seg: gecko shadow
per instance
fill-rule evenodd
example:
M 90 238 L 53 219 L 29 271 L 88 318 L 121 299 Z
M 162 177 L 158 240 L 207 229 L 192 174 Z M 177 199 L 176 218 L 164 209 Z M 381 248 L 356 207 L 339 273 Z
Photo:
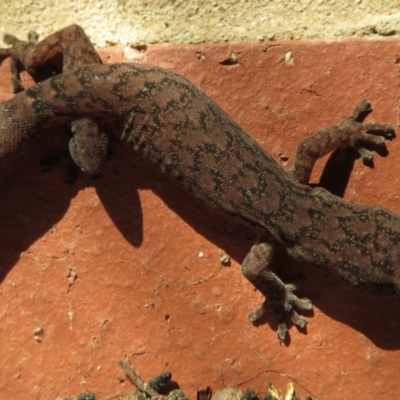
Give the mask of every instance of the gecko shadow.
M 57 224 L 68 210 L 71 199 L 77 195 L 78 191 L 83 189 L 87 183 L 83 180 L 72 186 L 65 185 L 64 179 L 71 166 L 70 162 L 60 162 L 48 173 L 43 173 L 40 166 L 41 160 L 50 156 L 64 152 L 67 145 L 67 138 L 62 135 L 54 134 L 46 137 L 36 149 L 32 149 L 32 155 L 21 168 L 12 175 L 1 189 L 0 215 L 2 230 L 0 237 L 0 255 L 1 259 L 0 270 L 0 281 L 4 280 L 10 269 L 16 264 L 18 260 L 29 247 Z
M 181 188 L 173 184 L 150 163 L 138 156 L 127 146 L 119 142 L 113 143 L 115 154 L 106 167 L 103 176 L 94 182 L 81 175 L 76 185 L 68 186 L 62 181 L 71 164 L 59 163 L 50 174 L 43 174 L 39 167 L 39 159 L 60 149 L 65 149 L 67 139 L 55 140 L 61 135 L 55 135 L 41 144 L 39 151 L 20 172 L 14 175 L 12 180 L 2 191 L 3 197 L 0 211 L 3 233 L 0 237 L 0 252 L 1 256 L 0 279 L 4 278 L 20 257 L 21 252 L 26 251 L 32 243 L 39 239 L 63 218 L 69 207 L 70 201 L 80 191 L 89 186 L 94 186 L 110 218 L 128 242 L 135 247 L 139 247 L 143 239 L 143 218 L 138 189 L 150 189 L 165 202 L 165 204 L 197 232 L 218 247 L 222 249 L 240 264 L 253 244 L 254 234 L 248 228 L 237 223 L 227 220 L 191 197 Z M 393 318 L 400 306 L 400 296 L 379 297 L 367 295 L 351 288 L 336 278 L 322 271 L 307 265 L 301 265 L 290 258 L 282 251 L 273 267 L 285 281 L 289 282 L 303 274 L 307 279 L 299 291 L 299 296 L 307 296 L 329 317 L 348 325 L 360 332 L 382 349 L 400 349 L 400 338 L 392 332 L 399 332 L 400 322 Z M 270 334 L 274 334 L 276 324 L 272 311 L 263 317 L 261 324 L 268 323 L 271 327 Z M 313 329 L 314 318 L 310 318 L 310 329 Z M 335 169 L 336 184 L 339 170 Z M 245 319 L 242 323 L 251 325 Z M 347 172 L 343 169 L 344 177 Z
M 299 291 L 300 295 L 308 297 L 330 317 L 352 327 L 361 332 L 378 346 L 385 349 L 400 349 L 400 338 L 392 333 L 398 331 L 400 323 L 393 318 L 400 306 L 400 296 L 375 296 L 367 294 L 362 290 L 354 289 L 330 274 L 316 268 L 298 263 L 289 258 L 283 250 L 276 257 L 272 267 L 287 283 L 305 275 L 306 281 Z M 124 187 L 122 198 L 128 199 L 135 195 L 138 188 L 149 189 L 162 199 L 165 204 L 196 231 L 225 252 L 238 263 L 242 262 L 253 243 L 254 233 L 247 227 L 229 220 L 197 201 L 178 186 L 172 183 L 152 164 L 135 155 L 129 147 L 117 142 L 113 145 L 116 153 L 112 168 L 123 173 L 122 180 L 128 182 Z M 136 224 L 132 215 L 132 225 L 127 228 L 127 222 L 120 223 L 120 212 L 126 205 L 126 201 L 116 203 L 109 196 L 115 197 L 120 183 L 116 184 L 107 179 L 95 181 L 96 190 L 110 217 L 126 238 L 135 237 L 137 243 L 131 242 L 136 247 L 140 238 L 133 233 L 141 227 Z M 337 168 L 335 152 L 327 163 L 321 178 L 322 184 L 328 189 L 339 195 L 344 192 L 356 157 L 350 157 Z M 269 323 L 273 332 L 277 327 L 272 312 L 266 314 L 261 323 Z M 242 324 L 248 324 L 246 319 Z M 328 179 L 334 175 L 335 179 Z M 327 187 L 326 182 L 332 184 Z

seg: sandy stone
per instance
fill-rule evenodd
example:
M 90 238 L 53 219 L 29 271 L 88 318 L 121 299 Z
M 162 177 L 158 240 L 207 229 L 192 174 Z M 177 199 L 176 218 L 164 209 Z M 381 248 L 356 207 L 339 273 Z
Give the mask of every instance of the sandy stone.
M 127 0 L 118 2 L 114 0 L 92 1 L 72 0 L 64 2 L 36 1 L 19 2 L 12 0 L 3 0 L 0 18 L 0 30 L 13 33 L 24 39 L 28 30 L 37 30 L 45 36 L 68 24 L 75 23 L 81 24 L 97 46 L 104 47 L 111 43 L 123 45 L 174 43 L 188 44 L 192 43 L 245 42 L 258 42 L 262 36 L 265 40 L 336 39 L 355 36 L 375 38 L 379 37 L 398 36 L 400 32 L 400 14 L 397 1 L 368 0 L 351 2 L 344 0 L 333 1 L 291 0 L 285 2 L 258 0 L 246 1 L 226 0 L 216 3 L 203 0 L 195 2 L 174 0 L 158 1 Z

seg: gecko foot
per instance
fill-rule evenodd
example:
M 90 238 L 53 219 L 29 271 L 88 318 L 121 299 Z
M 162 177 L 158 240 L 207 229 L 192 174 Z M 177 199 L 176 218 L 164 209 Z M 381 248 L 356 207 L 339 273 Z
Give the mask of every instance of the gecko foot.
M 24 88 L 20 76 L 20 66 L 22 65 L 31 75 L 35 72 L 29 68 L 24 62 L 23 55 L 28 53 L 37 43 L 39 35 L 33 31 L 28 32 L 28 41 L 24 41 L 19 39 L 15 36 L 10 34 L 5 33 L 3 36 L 3 42 L 13 47 L 11 47 L 6 49 L 2 48 L 0 50 L 0 55 L 4 57 L 10 57 L 11 81 L 11 86 L 13 93 L 18 93 L 24 90 Z
M 293 324 L 302 329 L 306 326 L 308 322 L 307 319 L 299 315 L 294 309 L 295 307 L 301 310 L 312 310 L 312 301 L 306 298 L 300 299 L 293 293 L 298 287 L 294 284 L 286 284 L 284 286 L 285 294 L 283 303 L 266 299 L 261 306 L 251 312 L 248 316 L 249 320 L 254 323 L 259 320 L 264 313 L 269 309 L 273 310 L 278 323 L 277 334 L 279 340 L 284 341 L 287 335 L 287 328 L 285 320 L 286 316 L 289 315 Z
M 37 65 L 37 61 L 41 60 L 35 52 L 39 44 L 39 34 L 33 30 L 28 33 L 28 40 L 21 40 L 13 35 L 5 33 L 3 36 L 3 41 L 12 47 L 6 48 L 0 48 L 0 60 L 9 57 L 9 62 L 11 74 L 11 88 L 14 94 L 25 90 L 24 86 L 22 82 L 20 73 L 24 70 L 26 70 L 36 83 L 40 82 L 61 72 L 60 67 L 54 62 L 47 58 Z
M 364 164 L 369 165 L 372 163 L 373 157 L 373 152 L 364 146 L 371 146 L 381 155 L 386 155 L 387 151 L 385 141 L 395 139 L 395 133 L 394 126 L 389 123 L 381 123 L 371 122 L 367 123 L 363 122 L 367 115 L 372 112 L 372 108 L 370 102 L 365 99 L 358 104 L 348 118 L 342 123 L 348 127 L 349 131 L 352 135 L 350 146 L 354 148 L 358 153 Z
M 353 110 L 348 117 L 336 124 L 328 128 L 309 136 L 300 142 L 297 151 L 296 158 L 289 170 L 300 183 L 308 184 L 314 164 L 320 158 L 329 153 L 339 149 L 341 153 L 337 161 L 342 163 L 346 157 L 347 159 L 348 149 L 354 149 L 360 156 L 364 164 L 372 166 L 373 154 L 371 150 L 375 150 L 380 156 L 385 156 L 389 153 L 386 147 L 386 140 L 391 140 L 396 137 L 394 127 L 391 123 L 364 122 L 365 118 L 373 111 L 369 100 L 362 100 Z

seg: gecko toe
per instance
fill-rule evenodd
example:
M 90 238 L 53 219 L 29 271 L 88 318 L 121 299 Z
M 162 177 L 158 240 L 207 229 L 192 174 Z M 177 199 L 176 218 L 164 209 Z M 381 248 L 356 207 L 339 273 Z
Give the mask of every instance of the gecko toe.
M 362 100 L 354 109 L 350 115 L 345 121 L 346 131 L 347 129 L 350 139 L 350 147 L 353 147 L 359 154 L 364 164 L 369 165 L 373 162 L 373 156 L 372 152 L 364 147 L 366 145 L 376 151 L 383 156 L 387 154 L 387 151 L 385 141 L 394 139 L 396 135 L 394 125 L 390 123 L 364 122 L 365 117 L 373 111 L 370 103 L 368 100 Z
M 376 131 L 379 136 L 385 137 L 383 138 L 390 140 L 394 138 L 395 136 L 395 128 L 393 124 L 389 123 L 382 123 L 372 122 L 370 123 L 362 123 L 362 128 L 367 132 L 366 135 L 370 133 L 374 134 Z
M 277 336 L 280 341 L 285 341 L 287 336 L 288 332 L 287 326 L 285 320 L 288 313 L 291 320 L 294 325 L 301 329 L 304 329 L 308 323 L 307 319 L 299 315 L 295 310 L 291 309 L 290 312 L 279 310 L 281 311 L 275 311 L 275 315 L 277 319 L 278 324 L 277 329 Z
M 277 329 L 277 336 L 279 340 L 283 342 L 286 339 L 288 331 L 285 321 L 284 323 L 283 321 L 279 323 Z
M 388 150 L 386 146 L 386 141 L 394 139 L 396 136 L 393 124 L 379 123 L 357 123 L 350 129 L 349 133 L 353 129 L 352 133 L 350 133 L 351 138 L 350 144 L 345 147 L 353 148 L 358 154 L 365 165 L 372 166 L 374 157 L 373 150 L 382 157 L 389 155 L 388 154 Z M 340 157 L 345 159 L 348 154 L 343 150 Z
M 350 118 L 358 122 L 362 122 L 365 118 L 366 116 L 372 112 L 372 106 L 369 100 L 365 99 L 364 99 L 359 103 L 358 103 L 356 107 L 353 110 L 349 117 Z
M 4 33 L 3 36 L 3 42 L 9 45 L 13 45 L 17 42 L 19 42 L 19 40 L 16 36 L 6 33 Z
M 292 292 L 297 289 L 297 285 L 291 284 L 286 284 L 285 286 L 286 296 L 285 300 L 284 307 L 287 312 L 290 312 L 293 308 L 293 306 L 301 310 L 312 310 L 312 301 L 307 298 L 300 299 Z
M 363 163 L 368 166 L 372 164 L 374 156 L 372 152 L 369 150 L 363 147 L 357 147 L 356 149 Z
M 253 323 L 256 323 L 265 313 L 268 308 L 266 302 L 263 302 L 261 306 L 250 312 L 248 315 L 249 320 Z
M 294 304 L 296 308 L 300 309 L 301 310 L 305 310 L 309 311 L 313 309 L 312 301 L 306 298 L 302 299 L 300 299 L 296 297 L 296 300 Z
M 308 323 L 307 319 L 301 316 L 295 311 L 293 310 L 292 312 L 291 319 L 293 323 L 293 324 L 302 329 L 305 328 L 305 327 Z
M 299 299 L 293 292 L 297 289 L 297 284 L 285 284 L 285 295 L 283 301 L 271 301 L 266 300 L 257 308 L 247 315 L 249 319 L 252 323 L 256 323 L 265 314 L 268 309 L 273 309 L 277 323 L 277 336 L 280 341 L 284 341 L 286 338 L 288 330 L 285 320 L 289 317 L 294 325 L 303 330 L 308 323 L 307 319 L 299 315 L 294 309 L 305 310 L 307 311 L 312 310 L 312 302 L 306 298 Z

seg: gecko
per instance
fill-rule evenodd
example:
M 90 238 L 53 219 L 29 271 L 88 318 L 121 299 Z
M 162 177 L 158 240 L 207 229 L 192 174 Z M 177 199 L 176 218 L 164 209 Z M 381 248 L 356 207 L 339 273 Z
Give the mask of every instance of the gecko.
M 344 200 L 319 187 L 308 185 L 312 169 L 317 159 L 339 148 L 354 147 L 363 161 L 372 160 L 373 154 L 367 147 L 386 148 L 385 141 L 395 137 L 394 126 L 389 123 L 365 122 L 365 117 L 373 111 L 370 102 L 363 99 L 343 121 L 301 140 L 292 166 L 285 169 L 215 102 L 200 89 L 180 75 L 168 70 L 146 64 L 103 64 L 83 29 L 77 25 L 71 25 L 39 41 L 36 34 L 30 33 L 26 42 L 6 34 L 4 39 L 11 47 L 0 50 L 0 57 L 9 57 L 12 76 L 11 85 L 16 95 L 0 105 L 0 176 L 2 181 L 12 174 L 45 134 L 64 124 L 70 124 L 73 133 L 68 148 L 74 161 L 86 174 L 93 175 L 100 173 L 106 161 L 109 135 L 115 135 L 143 157 L 153 162 L 168 177 L 216 212 L 247 226 L 254 232 L 255 242 L 241 264 L 242 273 L 264 297 L 262 304 L 248 315 L 253 324 L 270 308 L 275 314 L 278 339 L 282 341 L 288 336 L 287 319 L 291 320 L 296 327 L 304 328 L 308 320 L 300 312 L 313 309 L 311 299 L 296 297 L 297 284 L 283 282 L 270 266 L 280 247 L 292 258 L 324 270 L 354 286 L 385 287 L 393 293 L 400 293 L 400 216 L 379 206 L 359 204 Z M 60 52 L 63 57 L 63 67 L 60 73 L 23 90 L 18 71 L 22 65 L 31 75 Z

